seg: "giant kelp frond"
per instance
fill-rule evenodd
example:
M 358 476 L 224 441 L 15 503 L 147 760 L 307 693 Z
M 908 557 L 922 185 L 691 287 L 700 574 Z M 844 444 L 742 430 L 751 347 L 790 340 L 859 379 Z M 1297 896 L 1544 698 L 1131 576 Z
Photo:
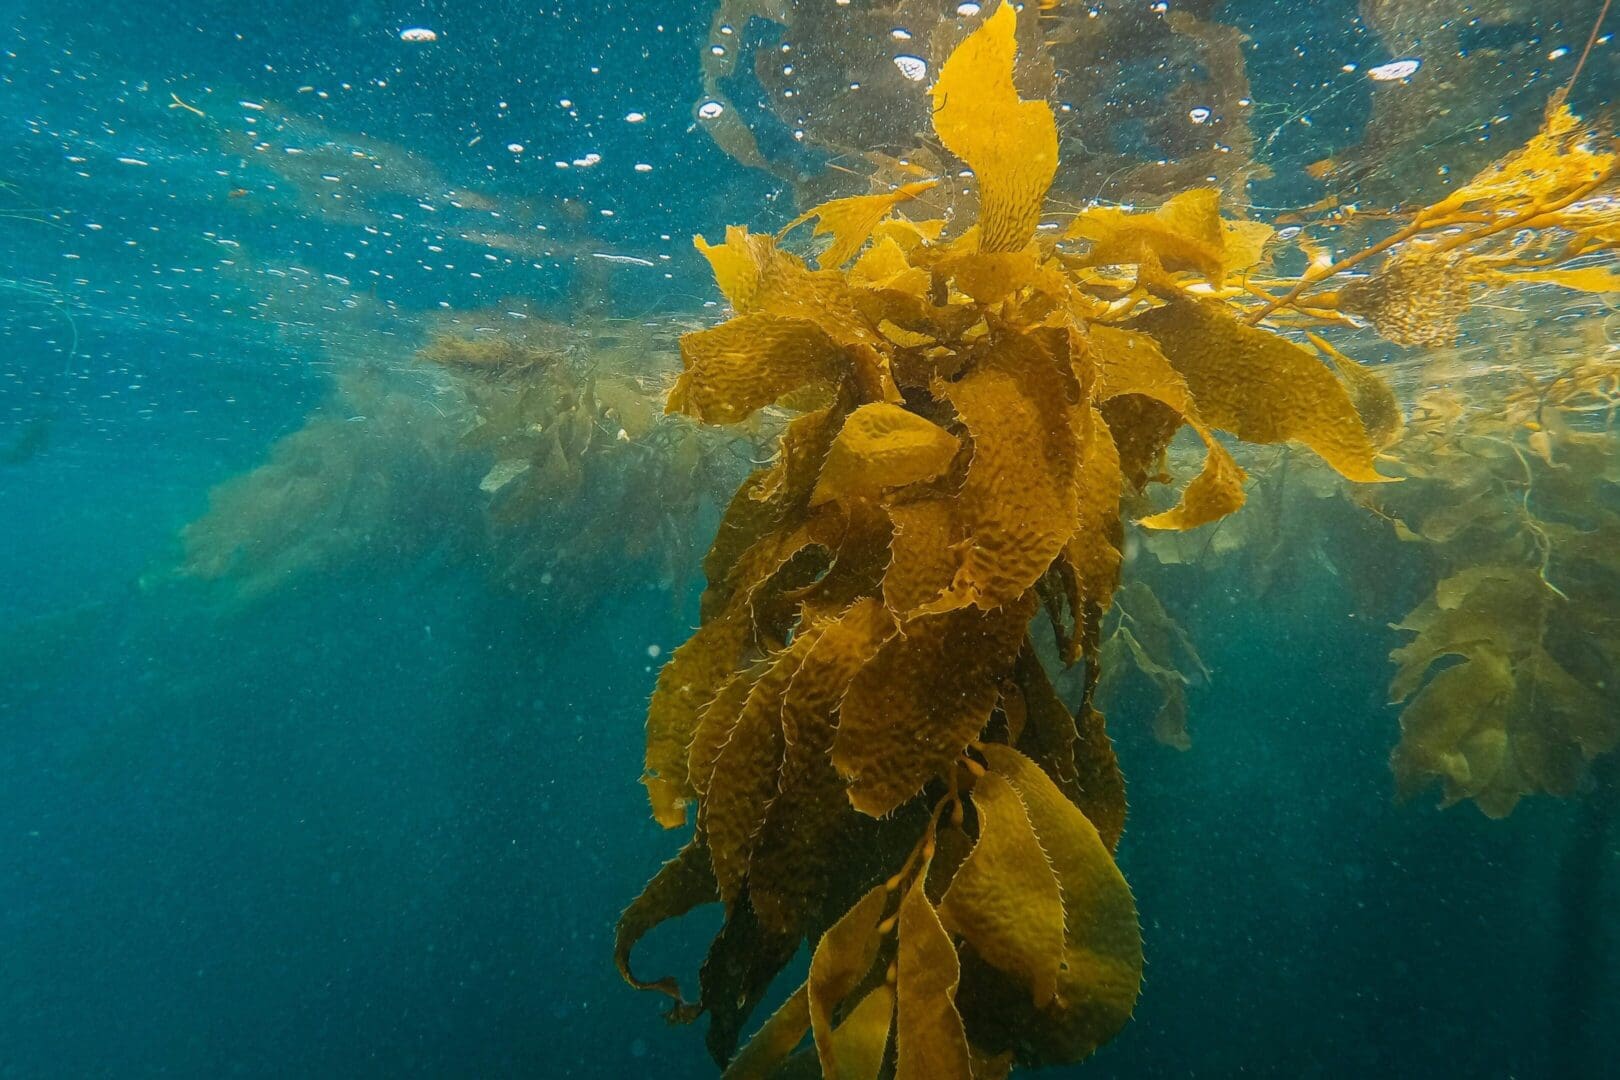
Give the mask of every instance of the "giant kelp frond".
M 1131 1014 L 1141 974 L 1141 944 L 1131 895 L 1111 857 L 1124 820 L 1124 788 L 1093 692 L 1103 662 L 1099 627 L 1120 582 L 1124 500 L 1163 476 L 1164 449 L 1183 426 L 1203 441 L 1206 463 L 1175 506 L 1143 524 L 1174 531 L 1217 521 L 1242 505 L 1244 477 L 1218 431 L 1252 442 L 1298 442 L 1352 480 L 1380 480 L 1359 396 L 1314 353 L 1243 321 L 1227 302 L 1190 293 L 1188 274 L 1218 280 L 1256 263 L 1268 229 L 1221 217 L 1215 194 L 1197 192 L 1151 222 L 1097 214 L 1079 231 L 1103 252 L 1091 260 L 1060 252 L 1036 228 L 1057 161 L 1052 111 L 1015 88 L 1018 16 L 1003 3 L 945 61 L 933 93 L 935 133 L 974 170 L 980 215 L 970 228 L 892 217 L 915 202 L 868 195 L 807 211 L 835 237 L 816 270 L 773 238 L 732 226 L 722 244 L 697 240 L 735 314 L 725 324 L 686 335 L 669 409 L 711 424 L 741 424 L 768 410 L 792 412 L 775 459 L 746 480 L 726 511 L 708 559 L 702 625 L 663 668 L 649 709 L 646 784 L 656 819 L 681 828 L 696 807 L 691 859 L 713 869 L 703 888 L 727 913 L 703 969 L 700 998 L 673 1018 L 711 1011 L 710 1051 L 730 1062 L 743 1019 L 801 939 L 814 946 L 810 977 L 731 1063 L 729 1076 L 774 1076 L 808 1033 L 823 1074 L 969 1079 L 977 1061 L 1039 1065 L 1080 1060 L 1113 1035 Z M 1202 665 L 1149 593 L 1124 607 L 1142 658 L 1176 656 L 1178 686 Z M 1055 693 L 1031 636 L 1031 619 L 1044 607 L 1067 661 L 1088 664 L 1078 716 Z M 663 885 L 668 870 L 625 915 L 631 940 L 658 919 L 679 917 L 694 900 Z M 1096 265 L 1127 255 L 1142 269 L 1127 300 Z

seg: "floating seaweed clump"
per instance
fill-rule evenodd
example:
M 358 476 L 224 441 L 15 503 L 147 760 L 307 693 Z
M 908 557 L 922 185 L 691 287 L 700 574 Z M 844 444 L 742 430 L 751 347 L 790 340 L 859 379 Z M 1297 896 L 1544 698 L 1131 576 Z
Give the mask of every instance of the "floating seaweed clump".
M 1605 352 L 1541 376 L 1520 370 L 1493 412 L 1468 411 L 1435 395 L 1400 451 L 1406 482 L 1376 500 L 1400 535 L 1428 554 L 1437 580 L 1433 593 L 1395 627 L 1412 638 L 1391 654 L 1398 668 L 1390 689 L 1392 701 L 1403 703 L 1402 736 L 1391 758 L 1399 792 L 1407 796 L 1439 781 L 1446 805 L 1468 799 L 1493 818 L 1508 814 L 1522 796 L 1542 792 L 1568 796 L 1576 790 L 1591 759 L 1620 745 L 1620 724 L 1610 683 L 1620 658 L 1620 544 L 1620 454 L 1616 451 L 1613 423 L 1620 406 L 1620 365 Z
M 695 835 L 621 917 L 616 958 L 629 982 L 670 996 L 676 1022 L 710 1013 L 709 1050 L 730 1076 L 982 1077 L 1083 1059 L 1117 1032 L 1133 1012 L 1143 964 L 1134 900 L 1112 857 L 1125 819 L 1124 787 L 1096 698 L 1102 621 L 1120 583 L 1125 499 L 1163 478 L 1166 446 L 1185 427 L 1203 444 L 1204 464 L 1173 505 L 1137 523 L 1149 529 L 1184 530 L 1219 520 L 1242 506 L 1244 475 L 1217 431 L 1251 443 L 1298 442 L 1351 481 L 1381 481 L 1354 382 L 1304 347 L 1247 320 L 1222 288 L 1261 261 L 1270 229 L 1221 217 L 1218 192 L 1195 189 L 1153 213 L 1087 212 L 1064 237 L 1036 228 L 1059 161 L 1053 110 L 1015 89 L 1015 10 L 1004 3 L 949 56 L 933 88 L 933 131 L 976 177 L 978 218 L 970 228 L 893 216 L 915 204 L 887 192 L 810 211 L 833 239 L 816 270 L 771 237 L 733 226 L 719 245 L 698 240 L 735 315 L 719 326 L 685 335 L 669 409 L 718 426 L 743 422 L 772 405 L 792 412 L 774 462 L 748 477 L 729 504 L 706 560 L 701 626 L 663 668 L 649 710 L 645 782 L 657 821 L 681 829 L 695 805 Z M 675 980 L 634 975 L 630 953 L 648 929 L 712 901 L 726 910 L 690 1001 Z M 743 1025 L 803 941 L 813 948 L 808 977 L 738 1053 Z M 1030 628 L 1039 610 L 1049 619 L 1063 664 L 1086 663 L 1084 691 L 1073 713 L 1055 691 Z
M 275 443 L 265 464 L 216 488 L 208 512 L 184 529 L 181 576 L 223 584 L 232 602 L 252 602 L 318 574 L 359 566 L 395 566 L 434 550 L 454 550 L 505 588 L 532 596 L 560 614 L 599 603 L 605 583 L 662 574 L 680 594 L 698 514 L 734 476 L 733 437 L 661 413 L 660 404 L 674 356 L 644 334 L 606 330 L 589 335 L 537 319 L 525 320 L 520 331 L 503 326 L 498 313 L 468 313 L 431 335 L 406 370 L 363 367 L 342 376 L 332 399 L 299 429 Z M 625 568 L 640 565 L 648 574 L 627 576 Z

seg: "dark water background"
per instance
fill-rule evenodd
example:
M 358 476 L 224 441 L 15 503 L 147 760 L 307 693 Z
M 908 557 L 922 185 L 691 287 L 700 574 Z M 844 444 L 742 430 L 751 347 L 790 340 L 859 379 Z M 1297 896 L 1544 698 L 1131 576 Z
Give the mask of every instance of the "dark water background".
M 470 250 L 426 255 L 452 209 L 420 210 L 408 184 L 373 196 L 373 209 L 400 213 L 393 255 L 343 216 L 227 191 L 263 179 L 168 102 L 279 101 L 331 127 L 407 148 L 409 162 L 496 199 L 526 199 L 567 243 L 659 261 L 593 281 L 595 304 L 698 312 L 712 293 L 685 240 L 734 220 L 782 221 L 792 203 L 773 181 L 739 168 L 690 126 L 706 3 L 93 3 L 0 0 L 0 181 L 0 449 L 17 449 L 0 469 L 0 1076 L 513 1075 L 591 1077 L 712 1075 L 696 1032 L 666 1029 L 653 1002 L 621 985 L 609 957 L 615 915 L 678 842 L 649 821 L 639 784 L 642 715 L 656 669 L 647 648 L 678 645 L 696 615 L 655 581 L 621 583 L 588 617 L 562 624 L 445 555 L 309 579 L 243 612 L 222 615 L 185 590 L 141 589 L 138 581 L 174 558 L 177 530 L 204 510 L 209 487 L 253 465 L 325 395 L 341 334 L 387 334 L 389 319 L 525 295 L 564 313 L 582 301 L 575 258 L 477 262 Z M 1192 699 L 1195 748 L 1184 755 L 1151 742 L 1144 716 L 1116 715 L 1132 813 L 1120 860 L 1141 904 L 1149 968 L 1135 1022 L 1082 1071 L 1093 1076 L 1602 1076 L 1620 1055 L 1620 982 L 1608 940 L 1620 902 L 1613 835 L 1584 863 L 1564 858 L 1581 837 L 1583 803 L 1530 799 L 1506 822 L 1390 801 L 1387 622 L 1410 608 L 1423 585 L 1356 620 L 1342 582 L 1325 570 L 1282 607 L 1256 608 L 1236 580 L 1184 614 L 1215 679 Z M 1283 8 L 1245 1 L 1225 13 L 1260 41 L 1250 67 L 1259 98 L 1299 102 L 1306 74 L 1368 52 L 1350 3 Z M 1304 160 L 1353 139 L 1366 97 L 1349 91 L 1323 107 Z M 311 267 L 313 281 L 288 309 L 267 308 L 252 255 Z M 701 918 L 646 943 L 645 970 L 691 964 L 712 927 Z M 410 24 L 440 31 L 428 50 L 397 40 Z M 595 149 L 604 161 L 589 171 L 553 166 Z M 238 268 L 220 268 L 222 235 L 239 243 Z

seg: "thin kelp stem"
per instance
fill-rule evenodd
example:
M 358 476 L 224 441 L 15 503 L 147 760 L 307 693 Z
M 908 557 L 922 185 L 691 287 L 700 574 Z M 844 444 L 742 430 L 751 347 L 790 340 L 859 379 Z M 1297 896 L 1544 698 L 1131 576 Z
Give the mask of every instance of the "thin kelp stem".
M 1566 101 L 1581 73 L 1597 41 L 1613 0 L 1604 1 L 1571 77 L 1564 87 L 1554 95 L 1555 104 L 1561 104 Z

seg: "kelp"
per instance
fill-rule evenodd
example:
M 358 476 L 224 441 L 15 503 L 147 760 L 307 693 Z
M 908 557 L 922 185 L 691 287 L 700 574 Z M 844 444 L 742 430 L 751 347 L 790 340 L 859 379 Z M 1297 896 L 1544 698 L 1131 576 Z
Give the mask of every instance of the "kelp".
M 676 594 L 682 593 L 697 519 L 735 477 L 746 446 L 729 436 L 662 414 L 662 401 L 674 359 L 672 344 L 605 326 L 586 333 L 520 310 L 521 320 L 502 311 L 453 313 L 432 329 L 413 358 L 385 364 L 383 356 L 342 373 L 331 396 L 303 425 L 273 444 L 265 462 L 215 489 L 207 512 L 183 529 L 178 577 L 213 582 L 230 606 L 253 603 L 323 574 L 363 566 L 377 570 L 445 550 L 481 568 L 496 586 L 536 599 L 560 617 L 600 601 L 604 583 L 625 580 L 627 566 L 666 576 Z
M 1094 690 L 1116 647 L 1103 647 L 1100 624 L 1120 585 L 1125 515 L 1165 473 L 1165 449 L 1184 426 L 1204 447 L 1205 465 L 1169 510 L 1145 516 L 1142 527 L 1175 530 L 1217 522 L 1243 505 L 1243 479 L 1224 438 L 1303 446 L 1352 481 L 1380 481 L 1371 429 L 1357 406 L 1368 394 L 1303 346 L 1244 321 L 1235 300 L 1208 290 L 1259 261 L 1270 230 L 1222 216 L 1218 195 L 1199 192 L 1152 221 L 1099 215 L 1064 245 L 1037 227 L 1057 163 L 1052 109 L 1016 90 L 1018 16 L 1002 3 L 943 62 L 933 96 L 935 134 L 974 169 L 976 221 L 905 221 L 887 215 L 924 206 L 919 198 L 810 210 L 836 238 L 817 268 L 769 237 L 732 226 L 722 244 L 696 239 L 734 313 L 727 323 L 686 335 L 669 410 L 723 426 L 786 411 L 777 457 L 746 479 L 724 514 L 709 558 L 702 626 L 666 663 L 648 711 L 646 786 L 657 821 L 693 833 L 688 850 L 711 865 L 724 918 L 692 1001 L 668 983 L 677 1022 L 711 1013 L 709 1049 L 731 1076 L 793 1075 L 812 1052 L 823 1074 L 970 1079 L 978 1069 L 1077 1062 L 1112 1037 L 1131 1015 L 1142 976 L 1142 945 L 1133 898 L 1112 857 L 1125 817 L 1124 788 Z M 1128 591 L 1118 622 L 1151 658 L 1179 648 L 1178 663 L 1202 672 L 1196 654 L 1149 594 Z M 739 1021 L 801 941 L 811 947 L 810 976 L 738 1054 Z M 1082 700 L 1074 711 L 1055 692 L 1033 635 L 1043 612 L 1065 662 L 1085 664 Z M 634 935 L 691 907 L 656 883 L 625 914 Z M 1124 289 L 1103 268 L 1124 263 L 1138 268 Z M 753 941 L 758 964 L 736 961 L 741 940 Z
M 1151 726 L 1156 741 L 1177 749 L 1189 749 L 1187 688 L 1207 684 L 1211 675 L 1186 631 L 1165 609 L 1154 592 L 1139 580 L 1122 589 L 1111 613 L 1112 631 L 1108 632 L 1101 649 L 1100 664 L 1103 673 L 1098 692 L 1098 706 L 1107 713 L 1122 694 L 1128 674 L 1134 671 L 1154 686 L 1160 704 Z
M 1433 396 L 1400 448 L 1408 481 L 1375 501 L 1400 536 L 1423 552 L 1434 569 L 1434 591 L 1394 627 L 1411 638 L 1390 654 L 1398 667 L 1389 692 L 1401 711 L 1401 738 L 1390 759 L 1400 795 L 1410 796 L 1438 781 L 1445 805 L 1470 799 L 1490 817 L 1505 816 L 1526 794 L 1573 794 L 1591 759 L 1620 745 L 1620 727 L 1609 684 L 1620 655 L 1620 621 L 1615 614 L 1620 568 L 1614 537 L 1620 525 L 1620 456 L 1615 451 L 1613 425 L 1620 368 L 1605 352 L 1539 376 L 1521 370 L 1513 381 L 1495 389 L 1502 406 L 1488 413 L 1452 408 Z

